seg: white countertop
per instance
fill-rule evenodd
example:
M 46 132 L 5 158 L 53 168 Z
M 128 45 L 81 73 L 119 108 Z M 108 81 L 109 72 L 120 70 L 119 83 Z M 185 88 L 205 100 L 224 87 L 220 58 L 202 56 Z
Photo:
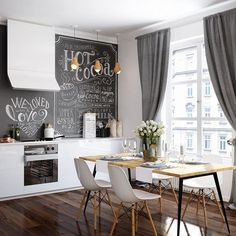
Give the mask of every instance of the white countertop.
M 104 138 L 99 137 L 95 138 L 58 138 L 51 141 L 35 141 L 23 142 L 17 141 L 10 143 L 0 143 L 0 145 L 33 145 L 46 144 L 63 143 L 67 143 L 83 141 L 87 142 L 94 141 L 103 141 L 120 140 L 124 138 L 125 137 L 106 137 Z M 132 138 L 131 136 L 130 138 Z

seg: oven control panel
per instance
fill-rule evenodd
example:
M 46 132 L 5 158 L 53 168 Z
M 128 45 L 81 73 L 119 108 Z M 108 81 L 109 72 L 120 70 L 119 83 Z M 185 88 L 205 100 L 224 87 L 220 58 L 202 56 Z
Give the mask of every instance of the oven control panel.
M 45 147 L 46 150 L 44 151 L 48 154 L 54 153 L 58 153 L 58 144 L 49 144 L 51 145 L 46 145 L 46 149 Z
M 27 155 L 35 155 L 52 154 L 57 154 L 58 152 L 58 144 L 45 144 L 41 145 L 28 145 L 24 146 L 24 154 Z

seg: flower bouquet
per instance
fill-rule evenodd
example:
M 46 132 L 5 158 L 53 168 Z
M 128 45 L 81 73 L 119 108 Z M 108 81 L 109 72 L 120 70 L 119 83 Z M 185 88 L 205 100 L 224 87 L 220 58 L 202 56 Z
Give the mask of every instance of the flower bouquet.
M 139 137 L 141 140 L 142 147 L 145 161 L 156 161 L 157 159 L 157 150 L 160 137 L 164 132 L 164 128 L 165 128 L 162 122 L 158 122 L 151 120 L 147 120 L 146 122 L 144 121 L 138 126 L 136 128 L 135 132 Z

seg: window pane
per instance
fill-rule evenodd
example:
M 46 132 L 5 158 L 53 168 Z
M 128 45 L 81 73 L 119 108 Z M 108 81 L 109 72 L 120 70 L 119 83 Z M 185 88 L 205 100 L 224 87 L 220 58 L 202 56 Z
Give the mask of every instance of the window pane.
M 232 137 L 232 129 L 224 115 L 217 98 L 212 84 L 210 78 L 206 61 L 204 45 L 202 48 L 203 54 L 202 52 L 203 58 L 203 66 L 202 73 L 203 71 L 202 86 L 202 117 L 203 137 L 202 154 L 210 154 L 208 153 L 224 156 L 230 157 L 231 146 L 227 145 L 227 140 Z
M 178 73 L 193 71 L 197 69 L 197 47 L 190 47 L 192 48 L 187 48 L 173 51 L 173 65 L 172 70 L 173 68 L 173 74 Z
M 172 143 L 171 147 L 176 147 L 178 151 L 179 145 L 185 145 L 185 153 L 196 153 L 197 149 L 197 87 L 197 75 L 196 71 L 197 67 L 197 47 L 190 47 L 183 49 L 179 50 L 175 50 L 172 55 L 172 72 L 173 72 L 171 80 L 171 113 L 172 119 L 171 123 Z

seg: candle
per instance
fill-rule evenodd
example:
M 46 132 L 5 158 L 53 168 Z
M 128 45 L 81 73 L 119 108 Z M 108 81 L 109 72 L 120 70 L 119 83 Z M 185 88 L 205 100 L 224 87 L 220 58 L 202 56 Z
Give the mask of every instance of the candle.
M 165 143 L 164 150 L 166 153 L 167 151 L 167 143 Z
M 183 145 L 180 145 L 180 155 L 183 155 L 184 154 Z

